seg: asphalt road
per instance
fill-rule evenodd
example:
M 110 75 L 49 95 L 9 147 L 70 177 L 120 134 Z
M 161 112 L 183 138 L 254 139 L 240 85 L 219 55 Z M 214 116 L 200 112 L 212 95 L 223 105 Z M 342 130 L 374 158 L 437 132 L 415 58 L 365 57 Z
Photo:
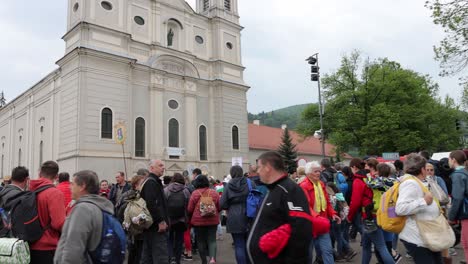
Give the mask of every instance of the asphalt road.
M 223 240 L 218 240 L 217 247 L 217 264 L 236 264 L 234 252 L 234 248 L 232 245 L 232 237 L 228 234 L 224 234 Z M 360 239 L 359 234 L 356 242 L 352 242 L 351 247 L 359 254 L 352 261 L 347 263 L 352 263 L 356 264 L 361 263 L 361 254 Z M 463 250 L 459 244 L 456 248 L 457 255 L 453 257 L 452 264 L 459 264 L 461 260 L 464 260 L 464 255 Z M 197 263 L 201 263 L 199 258 L 196 254 L 193 261 L 183 261 L 183 264 Z M 402 264 L 414 264 L 414 262 L 407 258 L 403 256 L 403 258 L 399 263 Z M 398 249 L 399 252 L 403 255 L 407 252 L 405 250 L 403 244 L 400 243 Z M 373 264 L 378 262 L 374 255 L 370 263 Z

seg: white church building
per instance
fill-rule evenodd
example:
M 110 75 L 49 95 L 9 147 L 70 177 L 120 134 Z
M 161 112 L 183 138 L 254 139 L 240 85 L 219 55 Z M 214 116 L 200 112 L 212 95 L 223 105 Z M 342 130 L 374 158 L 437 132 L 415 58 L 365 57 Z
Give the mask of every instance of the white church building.
M 79 170 L 90 169 L 96 171 L 101 178 L 112 179 L 116 171 L 125 170 L 122 155 L 126 156 L 127 173 L 131 175 L 141 168 L 147 168 L 148 159 L 158 158 L 165 161 L 166 175 L 197 167 L 219 178 L 227 173 L 234 157 L 249 157 L 246 91 L 250 88 L 244 83 L 241 53 L 241 30 L 237 0 L 198 0 L 195 11 L 183 0 L 68 0 L 67 33 L 62 37 L 66 44 L 65 55 L 57 61 L 58 68 L 22 94 L 0 109 L 0 134 L 1 176 L 10 174 L 11 169 L 19 165 L 28 167 L 33 178 L 37 177 L 37 171 L 44 160 L 57 160 L 61 170 L 73 173 Z M 125 124 L 127 138 L 123 146 L 116 143 L 116 132 L 113 128 L 118 124 Z

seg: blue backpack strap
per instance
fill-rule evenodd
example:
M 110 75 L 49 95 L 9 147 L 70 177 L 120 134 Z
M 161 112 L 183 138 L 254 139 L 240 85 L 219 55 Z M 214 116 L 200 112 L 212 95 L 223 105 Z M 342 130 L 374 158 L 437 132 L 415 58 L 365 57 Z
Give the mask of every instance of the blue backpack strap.
M 252 189 L 251 183 L 250 179 L 247 178 L 248 187 L 249 189 L 249 193 Z

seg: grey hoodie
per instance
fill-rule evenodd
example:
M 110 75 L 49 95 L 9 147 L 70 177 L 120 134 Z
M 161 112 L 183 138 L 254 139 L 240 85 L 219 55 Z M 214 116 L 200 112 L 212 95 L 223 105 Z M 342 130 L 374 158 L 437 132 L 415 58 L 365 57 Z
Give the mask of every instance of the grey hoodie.
M 55 253 L 54 262 L 56 264 L 62 264 L 75 263 L 77 264 L 92 263 L 88 257 L 87 252 L 95 250 L 100 242 L 102 230 L 102 224 L 103 220 L 102 215 L 102 210 L 112 214 L 114 213 L 114 206 L 109 200 L 102 196 L 91 194 L 93 195 L 84 195 L 79 199 L 66 219 L 58 245 Z
M 11 184 L 10 184 L 6 186 L 0 191 L 0 207 L 3 208 L 8 211 L 10 210 L 12 205 L 11 204 L 9 200 L 9 199 L 18 194 L 24 191 L 19 187 L 15 185 Z

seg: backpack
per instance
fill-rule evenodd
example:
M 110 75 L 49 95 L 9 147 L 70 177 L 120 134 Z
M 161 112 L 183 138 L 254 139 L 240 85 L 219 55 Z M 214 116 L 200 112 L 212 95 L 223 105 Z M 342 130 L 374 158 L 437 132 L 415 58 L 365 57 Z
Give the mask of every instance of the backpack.
M 11 198 L 12 204 L 12 208 L 10 212 L 10 216 L 12 225 L 11 228 L 13 236 L 21 240 L 29 242 L 34 242 L 40 239 L 45 231 L 49 227 L 42 227 L 40 221 L 38 214 L 37 205 L 37 195 L 41 192 L 49 188 L 53 187 L 53 185 L 46 185 L 41 187 L 34 191 L 28 191 L 22 192 L 18 194 Z
M 176 220 L 186 216 L 186 197 L 184 193 L 184 189 L 181 190 L 177 192 L 169 192 L 169 194 L 167 198 L 167 205 L 169 218 L 172 220 Z
M 380 203 L 379 208 L 377 211 L 377 224 L 385 231 L 397 234 L 401 232 L 405 225 L 407 216 L 398 216 L 396 213 L 396 204 L 398 199 L 399 193 L 399 186 L 405 181 L 411 178 L 407 177 L 400 182 L 395 182 L 393 186 L 388 190 L 382 194 Z M 417 181 L 421 188 L 425 189 L 425 188 L 420 181 Z
M 247 217 L 251 218 L 255 218 L 257 214 L 262 203 L 264 197 L 262 192 L 254 188 L 252 188 L 251 182 L 248 178 L 247 180 L 249 191 L 246 202 L 246 213 Z
M 203 193 L 199 192 L 200 193 L 200 197 L 199 202 L 198 201 L 200 214 L 203 217 L 210 217 L 216 215 L 216 210 L 217 210 L 214 202 L 213 199 L 210 194 L 210 189 L 209 189 Z M 206 193 L 208 193 L 207 197 L 202 195 Z
M 143 233 L 144 230 L 148 228 L 153 224 L 153 220 L 151 214 L 147 208 L 145 200 L 138 195 L 133 199 L 128 201 L 123 215 L 124 215 L 122 224 L 127 231 L 128 231 L 130 235 L 135 235 Z M 137 220 L 135 224 L 135 220 Z
M 103 221 L 101 237 L 100 242 L 97 248 L 93 251 L 89 252 L 89 256 L 92 258 L 92 263 L 97 264 L 103 263 L 122 264 L 125 259 L 126 243 L 127 239 L 124 231 L 121 224 L 119 222 L 113 215 L 99 208 L 102 212 Z

